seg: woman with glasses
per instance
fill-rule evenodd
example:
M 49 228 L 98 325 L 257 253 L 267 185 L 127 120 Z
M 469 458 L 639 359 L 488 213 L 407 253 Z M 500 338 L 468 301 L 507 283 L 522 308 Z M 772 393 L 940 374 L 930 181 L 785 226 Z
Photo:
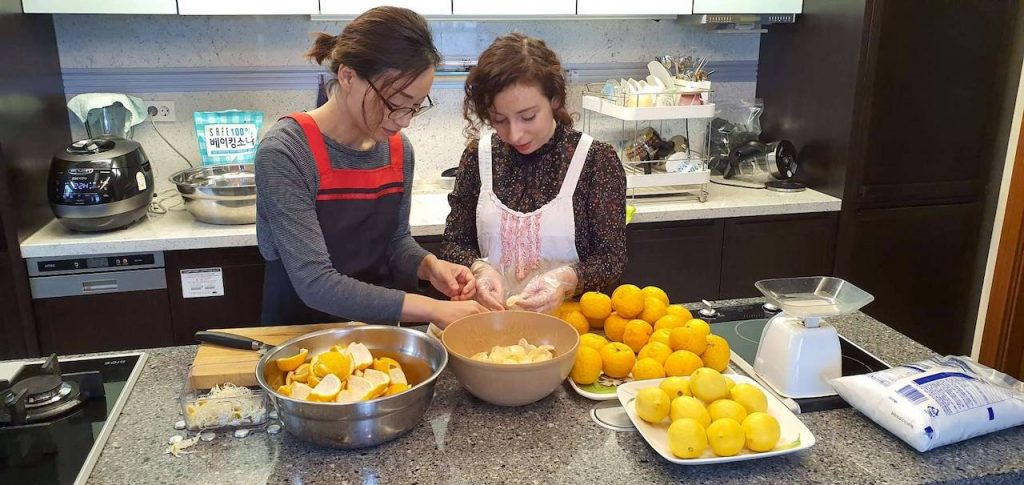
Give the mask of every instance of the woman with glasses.
M 433 105 L 428 95 L 440 58 L 424 18 L 410 10 L 388 6 L 370 10 L 350 22 L 337 37 L 320 32 L 307 56 L 331 71 L 328 102 L 309 112 L 296 112 L 281 119 L 262 139 L 256 158 L 258 202 L 257 236 L 259 248 L 266 261 L 262 313 L 263 325 L 314 323 L 348 319 L 374 323 L 395 323 L 401 321 L 434 322 L 443 327 L 458 318 L 486 310 L 473 300 L 476 282 L 466 267 L 443 261 L 423 249 L 410 235 L 409 218 L 414 156 L 411 144 L 399 132 Z M 419 280 L 426 280 L 454 301 L 441 301 L 396 289 L 415 287 Z
M 449 202 L 451 207 L 442 243 L 442 255 L 451 261 L 471 266 L 477 282 L 477 301 L 496 311 L 511 306 L 543 313 L 555 309 L 566 297 L 611 286 L 619 279 L 625 267 L 625 173 L 614 148 L 572 128 L 574 122 L 566 107 L 566 83 L 558 57 L 542 40 L 515 33 L 498 38 L 484 51 L 466 79 L 463 113 L 471 142 L 463 154 Z

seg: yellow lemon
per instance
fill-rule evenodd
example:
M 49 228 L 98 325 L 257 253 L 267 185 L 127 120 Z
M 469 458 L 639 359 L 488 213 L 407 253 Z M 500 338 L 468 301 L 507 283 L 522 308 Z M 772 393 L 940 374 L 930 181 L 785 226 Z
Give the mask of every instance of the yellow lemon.
M 670 347 L 660 342 L 649 341 L 640 351 L 638 354 L 638 359 L 651 358 L 658 362 L 659 365 L 663 365 L 672 352 Z
M 648 342 L 653 330 L 650 324 L 642 320 L 632 320 L 626 324 L 623 335 L 622 342 L 629 346 L 635 352 L 639 352 Z
M 654 286 L 647 286 L 641 290 L 645 298 L 655 298 L 661 300 L 667 307 L 669 304 L 669 298 L 665 292 L 661 288 Z
M 613 311 L 604 321 L 604 332 L 608 339 L 615 342 L 621 342 L 625 331 L 625 327 L 629 320 L 622 317 Z
M 673 400 L 677 397 L 686 396 L 691 396 L 688 379 L 678 376 L 673 376 L 665 378 L 659 385 L 659 387 L 666 391 Z
M 668 430 L 668 439 L 671 452 L 678 458 L 696 458 L 701 456 L 708 446 L 707 437 L 705 429 L 702 425 L 693 419 L 686 418 L 673 421 Z
M 691 319 L 686 321 L 683 326 L 697 330 L 705 337 L 711 334 L 711 329 L 709 324 L 705 321 L 701 319 Z
M 781 431 L 778 421 L 772 416 L 763 412 L 755 412 L 748 415 L 742 424 L 746 440 L 746 446 L 752 451 L 758 452 L 771 451 L 777 444 L 781 435 Z
M 728 342 L 722 337 L 717 335 L 707 335 L 705 338 L 705 349 L 701 355 L 706 366 L 714 369 L 720 372 L 724 372 L 728 366 L 731 353 Z
M 308 349 L 302 348 L 296 355 L 289 357 L 276 359 L 275 363 L 280 371 L 286 372 L 295 370 L 304 363 L 308 354 Z
M 710 415 L 705 406 L 701 401 L 691 396 L 681 396 L 673 399 L 670 408 L 670 417 L 672 421 L 683 419 L 695 419 L 701 426 L 706 427 L 711 423 Z
M 342 381 L 333 373 L 325 376 L 316 386 L 309 395 L 309 401 L 325 402 L 329 402 L 334 400 L 342 388 Z
M 670 347 L 671 349 L 670 341 L 670 337 L 671 329 L 662 329 L 660 330 L 655 330 L 648 342 L 658 342 Z
M 580 335 L 588 333 L 590 329 L 588 319 L 581 313 L 577 311 L 568 311 L 562 315 L 562 319 L 571 325 Z
M 636 380 L 640 380 L 661 378 L 665 377 L 664 368 L 654 359 L 649 357 L 647 358 L 642 358 L 637 360 L 632 370 L 632 377 Z
M 666 314 L 677 316 L 684 322 L 688 321 L 693 318 L 691 313 L 688 309 L 683 306 L 679 304 L 668 305 L 666 309 Z
M 601 292 L 585 292 L 580 299 L 580 309 L 583 315 L 592 319 L 604 319 L 608 317 L 611 312 L 611 301 L 609 297 Z
M 713 421 L 724 418 L 729 418 L 734 420 L 739 424 L 747 417 L 747 412 L 743 406 L 736 402 L 730 399 L 719 399 L 707 406 L 708 411 Z
M 604 337 L 600 335 L 592 333 L 586 333 L 580 336 L 580 347 L 589 347 L 595 350 L 599 351 L 602 347 L 608 343 L 608 340 Z
M 642 419 L 651 423 L 656 423 L 661 421 L 668 417 L 670 409 L 670 400 L 668 394 L 656 386 L 642 389 L 638 392 L 635 403 L 637 415 Z
M 593 348 L 588 346 L 581 346 L 578 350 L 575 358 L 575 362 L 570 374 L 570 378 L 575 382 L 582 385 L 591 384 L 597 380 L 602 370 L 602 358 L 599 352 Z
M 697 369 L 703 365 L 699 356 L 691 352 L 684 350 L 680 350 L 672 353 L 666 360 L 664 364 L 665 372 L 667 376 L 689 376 Z
M 744 430 L 740 423 L 732 419 L 726 418 L 714 420 L 706 431 L 709 444 L 715 454 L 719 456 L 734 456 L 742 450 L 746 440 Z
M 702 355 L 706 348 L 707 343 L 705 337 L 697 330 L 685 327 L 672 328 L 670 335 L 670 346 L 675 350 L 686 350 L 698 355 Z
M 746 383 L 736 384 L 736 385 L 730 389 L 730 395 L 732 399 L 744 407 L 748 413 L 761 412 L 766 412 L 768 407 L 765 394 L 757 387 Z
M 723 375 L 724 380 L 725 379 L 727 386 L 727 388 L 731 390 L 736 384 L 735 381 L 727 376 Z
M 610 377 L 617 378 L 624 378 L 631 372 L 635 362 L 635 356 L 632 350 L 626 345 L 622 343 L 614 342 L 603 347 L 600 352 L 604 373 Z
M 639 287 L 629 284 L 619 286 L 613 293 L 611 300 L 612 306 L 615 312 L 625 318 L 630 319 L 634 318 L 641 314 L 644 308 L 644 296 Z
M 702 367 L 695 370 L 690 377 L 690 389 L 694 397 L 696 397 L 707 403 L 712 403 L 717 400 L 721 399 L 728 398 L 730 394 L 725 380 L 721 374 L 716 370 L 705 367 Z
M 684 324 L 680 317 L 673 315 L 666 314 L 666 315 L 658 319 L 654 325 L 654 330 L 668 329 L 672 329 L 678 327 L 685 325 Z
M 643 310 L 637 318 L 644 320 L 653 325 L 659 319 L 665 315 L 667 305 L 658 298 L 648 297 L 644 299 L 644 305 Z

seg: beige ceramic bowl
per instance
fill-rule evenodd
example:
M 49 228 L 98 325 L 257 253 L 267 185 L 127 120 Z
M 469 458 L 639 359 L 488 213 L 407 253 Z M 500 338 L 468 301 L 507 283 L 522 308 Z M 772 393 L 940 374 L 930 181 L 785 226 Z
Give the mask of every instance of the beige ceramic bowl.
M 573 366 L 579 342 L 579 335 L 571 325 L 551 315 L 520 311 L 502 311 L 477 314 L 459 320 L 449 325 L 442 334 L 442 341 L 450 356 L 450 367 L 463 387 L 476 397 L 493 404 L 504 406 L 521 406 L 540 400 L 554 391 L 568 376 Z M 509 346 L 517 343 L 522 337 L 534 345 L 552 345 L 554 349 L 552 360 L 527 364 L 496 364 L 472 360 L 471 356 L 479 352 L 488 351 L 494 346 Z

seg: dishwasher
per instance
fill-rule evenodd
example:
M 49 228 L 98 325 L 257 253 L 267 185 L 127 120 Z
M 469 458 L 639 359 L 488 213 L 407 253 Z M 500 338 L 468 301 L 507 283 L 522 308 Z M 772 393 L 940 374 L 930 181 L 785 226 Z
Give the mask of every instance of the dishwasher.
M 59 257 L 39 257 L 26 259 L 32 298 L 32 305 L 40 347 L 43 353 L 70 354 L 169 346 L 173 344 L 173 332 L 163 252 L 141 252 Z

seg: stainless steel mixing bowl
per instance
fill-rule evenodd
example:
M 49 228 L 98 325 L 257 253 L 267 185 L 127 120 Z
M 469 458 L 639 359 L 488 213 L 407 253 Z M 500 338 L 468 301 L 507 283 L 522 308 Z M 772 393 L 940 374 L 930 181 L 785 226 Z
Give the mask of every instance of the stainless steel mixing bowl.
M 255 170 L 253 164 L 225 164 L 191 168 L 177 172 L 169 178 L 176 186 L 184 200 L 186 209 L 199 221 L 214 224 L 253 224 L 256 220 L 256 195 Z
M 288 340 L 265 354 L 258 362 L 256 371 L 259 384 L 273 400 L 286 430 L 295 437 L 322 446 L 347 449 L 374 446 L 398 437 L 418 425 L 432 401 L 436 380 L 447 364 L 448 355 L 444 347 L 435 339 L 422 332 L 400 327 L 365 325 L 322 330 Z M 294 355 L 305 347 L 312 355 L 329 350 L 332 345 L 361 341 L 376 357 L 379 350 L 426 363 L 429 368 L 429 374 L 409 390 L 392 396 L 385 396 L 370 401 L 346 404 L 313 402 L 294 399 L 279 394 L 275 391 L 285 380 L 286 374 L 277 368 L 275 359 Z

